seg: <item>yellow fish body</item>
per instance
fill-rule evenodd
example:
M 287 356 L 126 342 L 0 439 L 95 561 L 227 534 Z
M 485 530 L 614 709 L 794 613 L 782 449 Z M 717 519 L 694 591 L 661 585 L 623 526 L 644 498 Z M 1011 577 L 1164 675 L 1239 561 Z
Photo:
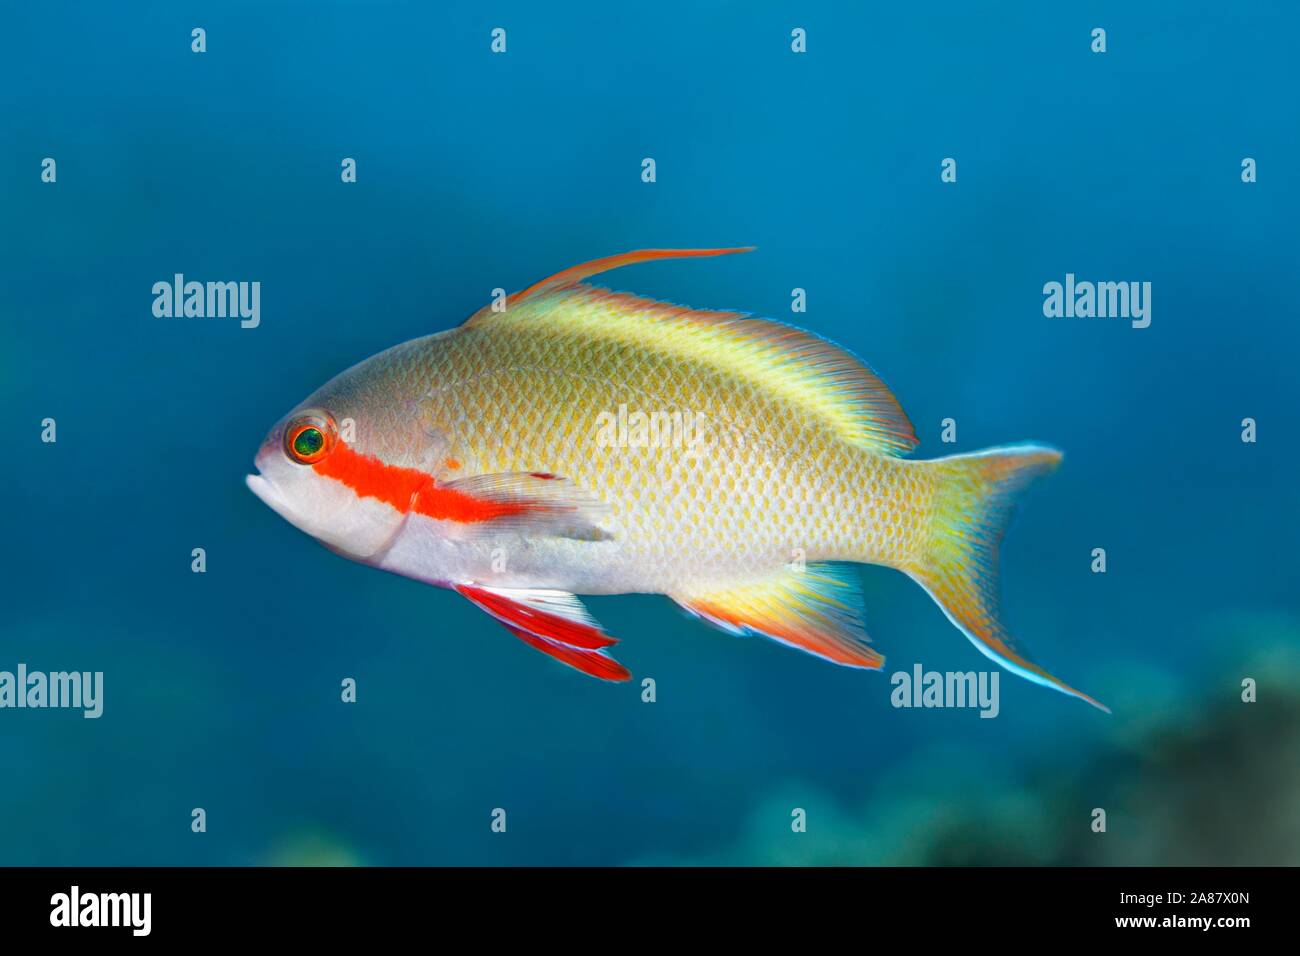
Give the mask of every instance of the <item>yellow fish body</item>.
M 1099 705 L 1030 662 L 1002 630 L 997 613 L 997 549 L 1015 495 L 1032 477 L 1055 468 L 1061 454 L 1047 447 L 1022 444 L 929 461 L 903 459 L 917 444 L 911 425 L 887 386 L 853 355 L 814 335 L 770 321 L 671 305 L 587 285 L 590 275 L 635 262 L 745 250 L 642 250 L 577 266 L 481 311 L 456 329 L 396 346 L 334 378 L 275 426 L 261 448 L 248 486 L 287 519 L 349 558 L 461 592 L 530 644 L 589 674 L 612 680 L 630 676 L 607 652 L 612 643 L 573 595 L 635 592 L 664 594 L 709 622 L 736 633 L 759 633 L 847 666 L 879 668 L 884 660 L 866 642 L 857 585 L 844 561 L 897 567 L 917 580 L 982 652 L 1013 672 Z

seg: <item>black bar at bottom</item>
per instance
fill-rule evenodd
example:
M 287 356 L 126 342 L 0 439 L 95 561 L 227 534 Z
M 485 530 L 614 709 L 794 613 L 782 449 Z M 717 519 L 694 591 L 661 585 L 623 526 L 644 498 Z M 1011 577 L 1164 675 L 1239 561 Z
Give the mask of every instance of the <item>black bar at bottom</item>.
M 74 933 L 79 944 L 133 937 L 202 942 L 277 939 L 325 943 L 434 932 L 449 941 L 462 931 L 488 942 L 516 935 L 540 945 L 557 933 L 622 935 L 707 932 L 737 940 L 802 928 L 849 932 L 867 944 L 879 929 L 923 934 L 923 938 L 982 938 L 992 930 L 1053 934 L 1045 939 L 1133 935 L 1139 937 L 1197 934 L 1228 943 L 1242 933 L 1285 929 L 1282 907 L 1294 910 L 1296 870 L 1279 868 L 1047 869 L 540 869 L 9 868 L 0 870 L 0 925 L 6 942 L 36 936 L 51 940 Z

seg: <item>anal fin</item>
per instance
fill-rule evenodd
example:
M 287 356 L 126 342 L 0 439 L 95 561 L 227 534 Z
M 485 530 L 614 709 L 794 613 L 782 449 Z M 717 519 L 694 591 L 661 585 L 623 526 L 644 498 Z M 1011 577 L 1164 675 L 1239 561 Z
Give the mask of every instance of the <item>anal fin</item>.
M 731 633 L 757 633 L 844 666 L 879 670 L 885 658 L 868 646 L 861 613 L 861 594 L 851 569 L 829 564 L 812 564 L 801 570 L 789 568 L 756 581 L 711 592 L 670 595 L 676 602 L 695 615 Z

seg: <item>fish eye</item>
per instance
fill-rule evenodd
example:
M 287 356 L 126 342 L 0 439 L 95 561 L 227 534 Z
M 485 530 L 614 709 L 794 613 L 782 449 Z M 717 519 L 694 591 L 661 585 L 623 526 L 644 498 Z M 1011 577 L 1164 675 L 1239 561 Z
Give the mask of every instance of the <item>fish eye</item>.
M 284 444 L 286 453 L 292 460 L 302 464 L 312 464 L 326 457 L 332 449 L 335 441 L 335 431 L 332 420 L 327 417 L 316 415 L 307 415 L 298 418 L 289 424 L 285 430 Z

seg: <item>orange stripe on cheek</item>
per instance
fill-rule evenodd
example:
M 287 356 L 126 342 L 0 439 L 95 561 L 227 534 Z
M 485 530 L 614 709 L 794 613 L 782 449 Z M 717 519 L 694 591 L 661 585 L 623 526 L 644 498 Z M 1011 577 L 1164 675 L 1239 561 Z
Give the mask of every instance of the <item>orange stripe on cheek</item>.
M 414 503 L 414 511 L 435 519 L 466 523 L 486 521 L 531 511 L 532 505 L 525 502 L 494 501 L 475 497 L 456 490 L 437 486 L 431 479 L 427 486 L 421 489 Z
M 385 502 L 403 514 L 413 511 L 431 518 L 466 523 L 485 521 L 526 512 L 532 507 L 526 502 L 494 501 L 475 497 L 454 489 L 438 486 L 430 475 L 417 469 L 391 465 L 375 457 L 360 454 L 341 442 L 325 458 L 311 466 L 318 474 L 339 481 L 354 491 L 358 497 L 375 499 Z
M 423 486 L 432 482 L 430 476 L 418 470 L 388 465 L 375 457 L 359 454 L 340 441 L 329 454 L 311 466 L 317 473 L 338 481 L 350 488 L 361 498 L 373 498 L 386 503 L 405 514 Z

